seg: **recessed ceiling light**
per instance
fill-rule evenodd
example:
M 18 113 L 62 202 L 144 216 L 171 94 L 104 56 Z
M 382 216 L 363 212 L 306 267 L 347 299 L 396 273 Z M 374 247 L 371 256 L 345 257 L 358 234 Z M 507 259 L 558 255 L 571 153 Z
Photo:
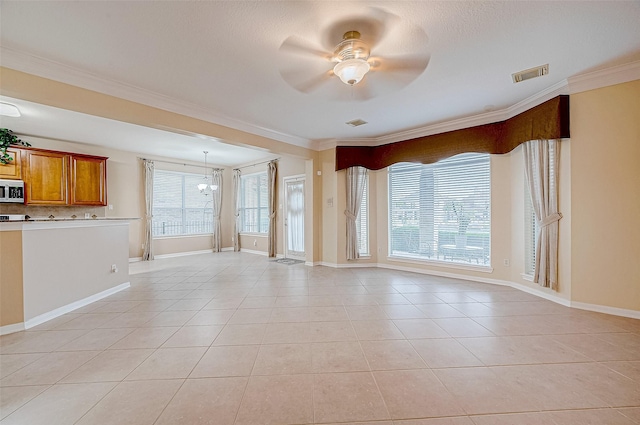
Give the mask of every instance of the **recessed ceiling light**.
M 537 67 L 525 70 L 512 74 L 513 82 L 516 83 L 546 75 L 549 73 L 549 64 L 545 64 Z
M 4 116 L 13 117 L 19 117 L 22 115 L 21 114 L 17 106 L 8 103 L 2 102 L 0 102 L 0 115 Z
M 360 126 L 366 124 L 367 124 L 367 122 L 361 119 L 357 119 L 347 122 L 346 123 L 346 124 L 351 126 L 354 127 Z

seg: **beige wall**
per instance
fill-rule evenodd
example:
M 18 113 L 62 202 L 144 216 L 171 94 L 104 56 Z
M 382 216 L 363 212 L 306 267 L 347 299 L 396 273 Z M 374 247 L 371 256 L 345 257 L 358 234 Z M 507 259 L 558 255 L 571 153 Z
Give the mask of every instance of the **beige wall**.
M 23 260 L 24 320 L 26 322 L 38 316 L 115 287 L 129 282 L 127 249 L 128 227 L 126 222 L 103 222 L 96 223 L 73 223 L 83 227 L 68 227 L 63 223 L 26 223 L 22 232 L 23 242 Z M 114 273 L 110 269 L 114 263 L 119 271 Z
M 571 195 L 573 212 L 571 248 L 572 252 L 572 301 L 640 311 L 640 79 L 632 82 L 580 93 L 571 97 Z
M 24 315 L 23 290 L 22 231 L 0 231 L 0 327 L 15 324 L 22 323 Z

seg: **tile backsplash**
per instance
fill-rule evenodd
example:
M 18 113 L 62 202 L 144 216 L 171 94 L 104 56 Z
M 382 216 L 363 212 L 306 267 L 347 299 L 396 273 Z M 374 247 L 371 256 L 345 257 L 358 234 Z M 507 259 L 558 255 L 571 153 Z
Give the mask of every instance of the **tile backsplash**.
M 33 205 L 13 204 L 7 203 L 5 204 L 0 204 L 0 214 L 13 214 L 28 215 L 31 217 L 49 217 L 51 214 L 57 218 L 69 218 L 73 215 L 75 215 L 79 218 L 84 218 L 85 213 L 99 217 L 106 217 L 106 207 L 65 206 L 45 206 Z

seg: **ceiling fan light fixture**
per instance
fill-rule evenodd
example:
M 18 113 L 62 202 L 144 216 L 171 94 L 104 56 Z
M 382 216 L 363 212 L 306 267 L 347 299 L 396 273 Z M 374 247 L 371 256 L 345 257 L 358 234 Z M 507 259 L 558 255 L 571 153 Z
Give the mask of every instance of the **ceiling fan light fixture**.
M 362 80 L 362 79 L 370 69 L 370 65 L 367 61 L 370 54 L 370 50 L 367 44 L 360 39 L 361 34 L 357 31 L 348 31 L 343 36 L 343 41 L 335 48 L 334 57 L 338 62 L 333 69 L 334 74 L 338 76 L 344 84 L 353 86 Z
M 360 59 L 347 59 L 335 65 L 333 71 L 341 80 L 345 84 L 353 86 L 362 80 L 362 79 L 370 69 L 370 65 L 366 60 Z

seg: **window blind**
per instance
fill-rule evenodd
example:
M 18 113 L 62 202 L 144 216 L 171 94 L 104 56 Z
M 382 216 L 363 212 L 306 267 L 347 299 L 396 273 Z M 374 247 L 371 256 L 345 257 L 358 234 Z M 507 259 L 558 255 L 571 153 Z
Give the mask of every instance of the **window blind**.
M 211 197 L 203 195 L 196 186 L 203 181 L 203 175 L 167 171 L 155 169 L 153 187 L 154 192 L 153 201 L 153 216 L 152 225 L 154 237 L 212 233 L 213 214 Z
M 443 261 L 457 263 L 490 264 L 490 235 L 491 231 L 490 202 L 490 158 L 488 154 L 467 153 L 443 160 L 433 164 L 400 163 L 389 167 L 389 255 L 397 257 Z
M 360 206 L 360 210 L 356 222 L 356 226 L 358 234 L 358 244 L 359 254 L 362 256 L 370 256 L 369 247 L 369 218 L 368 191 L 369 193 L 368 182 L 369 176 L 367 175 L 364 180 L 364 186 L 363 195 Z
M 267 172 L 263 172 L 254 174 L 241 176 L 240 189 L 240 207 L 239 211 L 241 224 L 240 229 L 240 233 L 268 233 L 269 222 L 268 199 Z

